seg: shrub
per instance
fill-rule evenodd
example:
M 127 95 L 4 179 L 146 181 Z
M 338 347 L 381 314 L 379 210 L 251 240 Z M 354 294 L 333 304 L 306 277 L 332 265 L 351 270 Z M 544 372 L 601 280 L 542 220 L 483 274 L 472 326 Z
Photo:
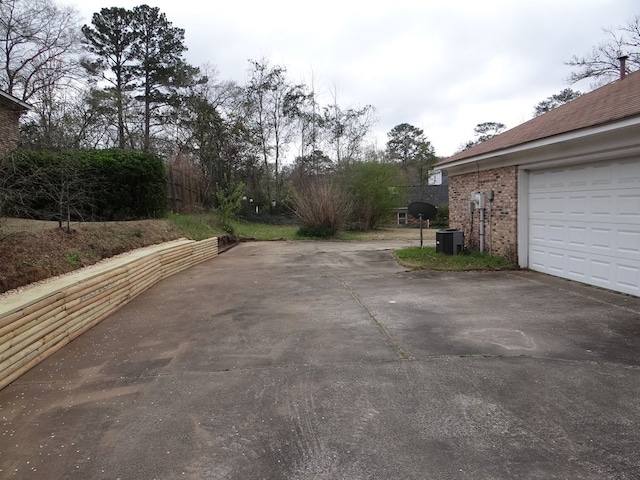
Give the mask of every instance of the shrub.
M 161 217 L 167 210 L 167 176 L 164 162 L 158 156 L 148 153 L 112 149 L 81 152 L 96 176 L 102 180 L 97 206 L 101 219 L 110 220 L 124 220 Z
M 294 195 L 294 210 L 306 229 L 313 236 L 329 237 L 334 235 L 343 228 L 352 211 L 353 203 L 350 197 L 341 185 L 325 177 L 316 177 L 297 190 Z
M 158 157 L 147 153 L 117 150 L 94 150 L 90 151 L 44 152 L 21 151 L 5 158 L 0 168 L 0 177 L 2 181 L 5 212 L 9 214 L 43 219 L 70 220 L 124 220 L 159 217 L 165 213 L 167 204 L 166 187 L 167 182 L 164 162 Z
M 350 227 L 354 229 L 370 230 L 379 225 L 381 221 L 387 218 L 391 209 L 406 202 L 409 198 L 403 198 L 401 192 L 397 187 L 400 183 L 400 170 L 397 165 L 388 163 L 368 162 L 360 162 L 348 166 L 341 170 L 339 175 L 342 183 L 353 199 L 354 204 L 353 213 L 350 219 L 351 223 Z
M 242 208 L 243 194 L 245 186 L 242 182 L 235 185 L 230 185 L 225 188 L 219 188 L 216 192 L 216 197 L 218 204 L 218 216 L 220 224 L 224 231 L 232 235 L 234 234 L 234 229 L 232 221 L 238 216 Z
M 297 230 L 297 236 L 304 237 L 329 238 L 335 236 L 335 232 L 328 227 L 320 225 L 321 226 L 308 226 L 304 225 Z

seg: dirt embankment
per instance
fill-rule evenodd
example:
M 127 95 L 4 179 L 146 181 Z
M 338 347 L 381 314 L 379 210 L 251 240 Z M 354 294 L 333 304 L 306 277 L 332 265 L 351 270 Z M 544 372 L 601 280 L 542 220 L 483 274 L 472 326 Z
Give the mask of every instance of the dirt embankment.
M 130 250 L 176 239 L 182 236 L 180 232 L 174 225 L 162 220 L 152 220 L 125 222 L 91 223 L 72 224 L 71 234 L 64 229 L 60 230 L 55 222 L 40 222 L 11 219 L 0 219 L 0 293 L 54 276 L 63 274 Z

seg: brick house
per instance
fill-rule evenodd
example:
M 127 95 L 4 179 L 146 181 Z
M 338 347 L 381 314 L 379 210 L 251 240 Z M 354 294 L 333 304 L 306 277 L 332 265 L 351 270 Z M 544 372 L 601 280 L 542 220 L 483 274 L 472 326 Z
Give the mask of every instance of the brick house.
M 0 156 L 16 148 L 19 142 L 19 122 L 20 116 L 28 111 L 29 105 L 23 102 L 17 98 L 1 90 L 0 91 Z
M 634 295 L 640 295 L 640 71 L 628 75 L 473 147 L 441 161 L 436 167 L 446 170 L 449 176 L 450 226 L 465 231 L 465 243 L 474 246 L 480 245 L 479 226 L 480 208 L 470 213 L 471 194 L 476 191 L 474 208 L 484 200 L 484 249 L 515 261 L 522 267 Z

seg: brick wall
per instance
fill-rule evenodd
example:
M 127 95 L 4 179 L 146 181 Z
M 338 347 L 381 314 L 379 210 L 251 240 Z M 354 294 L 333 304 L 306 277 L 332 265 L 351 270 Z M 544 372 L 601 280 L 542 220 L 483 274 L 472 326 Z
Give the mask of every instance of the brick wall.
M 2 105 L 0 105 L 0 155 L 1 155 L 16 148 L 19 141 L 19 121 L 20 113 L 9 109 Z
M 464 231 L 465 243 L 472 248 L 479 248 L 479 211 L 475 211 L 473 215 L 473 231 L 471 231 L 471 215 L 469 211 L 469 204 L 471 191 L 480 191 L 485 192 L 491 188 L 494 192 L 494 200 L 491 207 L 492 213 L 490 230 L 490 207 L 487 201 L 485 220 L 485 251 L 491 251 L 495 254 L 505 257 L 512 261 L 517 262 L 517 184 L 518 170 L 517 166 L 511 166 L 449 177 L 449 197 L 450 219 L 449 224 L 451 228 L 457 228 Z

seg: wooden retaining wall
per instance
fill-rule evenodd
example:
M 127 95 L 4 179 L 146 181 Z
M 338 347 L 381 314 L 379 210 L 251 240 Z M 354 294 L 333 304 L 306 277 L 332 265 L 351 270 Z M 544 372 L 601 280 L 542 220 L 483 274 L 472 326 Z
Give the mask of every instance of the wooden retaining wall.
M 4 387 L 159 281 L 187 268 L 214 257 L 218 254 L 218 238 L 214 238 L 201 241 L 179 240 L 137 250 L 131 253 L 11 295 L 3 300 L 0 306 L 0 390 Z

